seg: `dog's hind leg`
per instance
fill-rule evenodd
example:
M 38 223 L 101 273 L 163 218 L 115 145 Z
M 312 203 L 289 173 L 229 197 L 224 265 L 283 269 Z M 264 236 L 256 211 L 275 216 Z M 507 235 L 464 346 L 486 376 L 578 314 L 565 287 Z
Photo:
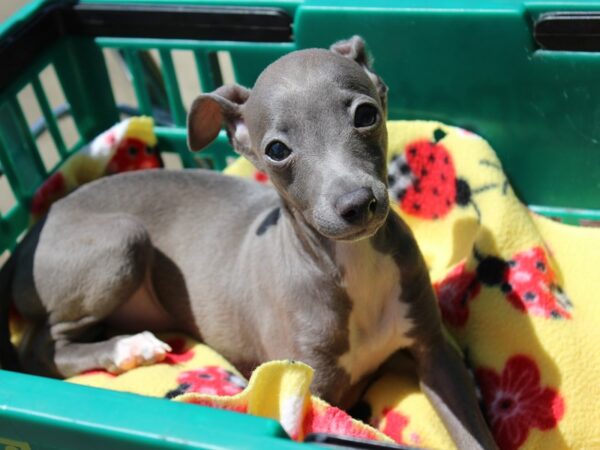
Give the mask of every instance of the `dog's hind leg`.
M 145 294 L 152 295 L 144 286 L 152 286 L 149 278 L 154 250 L 148 234 L 142 223 L 132 215 L 120 214 L 62 214 L 50 215 L 40 235 L 33 261 L 33 278 L 39 300 L 47 315 L 48 336 L 52 342 L 54 366 L 59 376 L 67 377 L 94 368 L 103 368 L 116 373 L 163 359 L 169 347 L 148 332 L 122 336 L 95 343 L 108 318 L 131 300 Z M 145 303 L 140 303 L 141 307 L 125 309 L 132 316 L 130 321 L 139 323 L 136 316 L 145 314 Z M 155 298 L 148 305 L 158 305 Z M 125 331 L 141 331 L 133 327 Z
M 150 364 L 162 360 L 167 352 L 171 350 L 169 346 L 159 340 L 151 333 L 147 331 L 133 335 L 116 336 L 110 339 L 99 342 L 81 343 L 76 343 L 64 341 L 55 342 L 47 325 L 41 325 L 29 328 L 19 349 L 19 355 L 22 362 L 22 367 L 25 372 L 41 375 L 67 377 L 79 374 L 93 368 L 104 369 L 113 373 L 119 373 L 143 365 Z
M 120 373 L 144 365 L 152 364 L 163 360 L 167 352 L 171 351 L 169 345 L 159 340 L 149 330 L 137 334 L 116 336 L 106 341 L 91 343 L 79 343 L 65 342 L 57 343 L 54 356 L 54 361 L 63 376 L 71 376 L 93 368 L 103 368 L 113 373 Z

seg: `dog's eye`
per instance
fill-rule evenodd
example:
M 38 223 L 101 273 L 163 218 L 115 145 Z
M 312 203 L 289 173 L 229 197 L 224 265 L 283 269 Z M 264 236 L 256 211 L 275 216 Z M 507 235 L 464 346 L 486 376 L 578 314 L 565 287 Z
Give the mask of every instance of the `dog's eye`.
M 274 161 L 282 161 L 288 157 L 291 153 L 291 151 L 286 145 L 279 141 L 274 141 L 267 146 L 266 151 L 267 156 Z
M 355 111 L 354 120 L 354 126 L 357 128 L 362 128 L 371 126 L 375 123 L 377 119 L 378 111 L 373 105 L 367 104 L 362 104 L 357 107 Z

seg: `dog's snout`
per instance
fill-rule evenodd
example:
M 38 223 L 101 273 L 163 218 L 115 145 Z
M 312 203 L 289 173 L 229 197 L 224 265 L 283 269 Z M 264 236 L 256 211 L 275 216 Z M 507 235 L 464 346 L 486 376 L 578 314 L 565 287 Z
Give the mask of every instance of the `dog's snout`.
M 347 222 L 354 225 L 365 225 L 372 217 L 375 212 L 377 205 L 377 201 L 371 189 L 369 188 L 363 187 L 338 197 L 335 207 L 339 215 Z

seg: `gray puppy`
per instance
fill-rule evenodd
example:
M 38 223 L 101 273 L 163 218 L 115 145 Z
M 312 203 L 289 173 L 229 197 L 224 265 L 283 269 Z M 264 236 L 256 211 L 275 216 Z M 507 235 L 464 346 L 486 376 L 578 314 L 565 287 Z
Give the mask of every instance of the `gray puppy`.
M 28 234 L 0 274 L 0 299 L 10 297 L 22 314 L 37 326 L 26 340 L 21 358 L 26 370 L 66 377 L 98 366 L 117 372 L 162 359 L 169 347 L 148 331 L 179 330 L 207 343 L 248 375 L 262 361 L 290 358 L 303 361 L 315 368 L 314 393 L 337 405 L 349 405 L 369 375 L 400 350 L 408 350 L 414 360 L 422 388 L 438 412 L 459 448 L 495 448 L 494 443 L 476 402 L 473 385 L 456 351 L 447 343 L 426 267 L 410 230 L 389 207 L 386 180 L 386 86 L 368 65 L 362 38 L 335 43 L 330 50 L 313 49 L 294 52 L 274 62 L 260 76 L 252 92 L 238 85 L 225 86 L 195 99 L 188 118 L 189 147 L 199 151 L 215 139 L 224 123 L 234 149 L 268 174 L 275 188 L 207 171 L 149 171 L 108 177 L 85 186 L 53 206 L 47 217 Z M 129 334 L 98 341 L 99 331 L 107 325 Z M 4 365 L 10 348 L 3 342 Z

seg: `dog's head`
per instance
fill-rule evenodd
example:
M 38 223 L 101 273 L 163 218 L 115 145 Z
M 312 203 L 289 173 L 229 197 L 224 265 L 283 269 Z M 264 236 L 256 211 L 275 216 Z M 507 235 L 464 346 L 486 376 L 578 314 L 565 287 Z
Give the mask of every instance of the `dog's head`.
M 369 66 L 362 38 L 356 37 L 334 44 L 330 50 L 312 49 L 293 52 L 279 59 L 265 69 L 251 91 L 238 85 L 224 86 L 209 94 L 200 95 L 193 103 L 188 118 L 188 143 L 191 150 L 201 150 L 216 138 L 223 124 L 236 151 L 247 158 L 259 169 L 266 172 L 283 200 L 288 206 L 301 214 L 307 223 L 325 237 L 340 240 L 356 240 L 372 235 L 383 223 L 389 211 L 386 166 L 387 137 L 386 124 L 386 86 Z

